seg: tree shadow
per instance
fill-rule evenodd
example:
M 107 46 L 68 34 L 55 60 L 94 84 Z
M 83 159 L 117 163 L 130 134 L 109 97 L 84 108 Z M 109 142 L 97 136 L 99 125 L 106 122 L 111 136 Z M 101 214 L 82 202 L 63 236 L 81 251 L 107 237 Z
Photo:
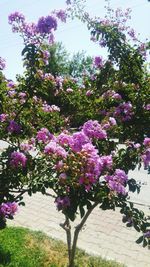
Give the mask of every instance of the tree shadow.
M 9 251 L 5 251 L 0 244 L 0 264 L 2 264 L 4 266 L 8 265 L 11 261 L 11 255 Z

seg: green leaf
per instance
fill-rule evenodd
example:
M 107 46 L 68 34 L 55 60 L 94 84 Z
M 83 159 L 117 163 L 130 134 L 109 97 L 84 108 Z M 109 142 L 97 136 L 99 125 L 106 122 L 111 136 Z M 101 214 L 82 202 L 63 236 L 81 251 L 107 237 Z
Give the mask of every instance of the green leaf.
M 141 244 L 139 243 L 143 242 L 144 237 L 142 236 L 140 236 L 136 241 L 137 244 Z

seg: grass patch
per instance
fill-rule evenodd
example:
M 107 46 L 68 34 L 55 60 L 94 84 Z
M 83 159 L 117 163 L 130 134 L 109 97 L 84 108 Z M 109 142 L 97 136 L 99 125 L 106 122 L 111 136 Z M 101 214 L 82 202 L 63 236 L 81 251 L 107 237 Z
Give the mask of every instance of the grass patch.
M 67 267 L 68 260 L 67 257 L 67 248 L 65 244 L 61 241 L 57 241 L 48 237 L 41 232 L 30 231 L 30 230 L 25 228 L 11 227 L 0 230 L 0 267 L 5 267 L 3 266 L 12 267 Z M 98 257 L 92 257 L 80 250 L 77 250 L 76 263 L 76 267 L 122 267 L 124 266 L 116 263 L 116 262 L 104 260 Z

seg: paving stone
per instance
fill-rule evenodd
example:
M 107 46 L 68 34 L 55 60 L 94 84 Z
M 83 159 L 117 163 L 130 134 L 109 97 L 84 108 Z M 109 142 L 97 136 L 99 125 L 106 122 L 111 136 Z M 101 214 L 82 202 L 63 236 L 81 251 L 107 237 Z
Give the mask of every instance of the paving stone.
M 127 267 L 150 267 L 150 252 L 147 248 L 143 249 L 143 247 L 135 243 L 135 241 L 139 235 L 134 229 L 126 228 L 121 219 L 122 217 L 118 210 L 114 211 L 103 211 L 98 208 L 96 208 L 88 219 L 84 227 L 79 236 L 78 247 L 82 248 L 87 252 L 96 255 L 102 256 L 103 258 L 115 260 L 122 263 L 125 263 Z M 14 226 L 21 226 L 28 227 L 33 230 L 40 230 L 44 232 L 48 235 L 59 240 L 66 241 L 65 231 L 61 228 L 59 224 L 64 222 L 64 217 L 61 213 L 57 211 L 53 200 L 50 196 L 46 196 L 38 193 L 30 197 L 27 195 L 25 195 L 25 200 L 26 206 L 21 208 L 13 221 L 9 221 L 9 225 Z M 79 222 L 79 218 L 77 218 L 77 222 L 73 224 L 73 228 Z

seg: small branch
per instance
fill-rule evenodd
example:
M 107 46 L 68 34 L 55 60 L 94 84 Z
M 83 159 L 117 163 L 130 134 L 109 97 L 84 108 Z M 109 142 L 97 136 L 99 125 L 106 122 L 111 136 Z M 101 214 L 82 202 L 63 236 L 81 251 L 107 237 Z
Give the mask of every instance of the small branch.
M 28 191 L 28 189 L 24 189 L 24 190 L 21 191 L 23 192 L 19 192 L 21 193 L 17 196 L 16 197 L 14 200 L 16 200 L 22 196 L 22 195 Z M 15 192 L 14 191 L 14 193 L 15 193 Z
M 56 198 L 56 196 L 46 192 L 45 195 L 48 196 L 53 197 L 51 198 Z

